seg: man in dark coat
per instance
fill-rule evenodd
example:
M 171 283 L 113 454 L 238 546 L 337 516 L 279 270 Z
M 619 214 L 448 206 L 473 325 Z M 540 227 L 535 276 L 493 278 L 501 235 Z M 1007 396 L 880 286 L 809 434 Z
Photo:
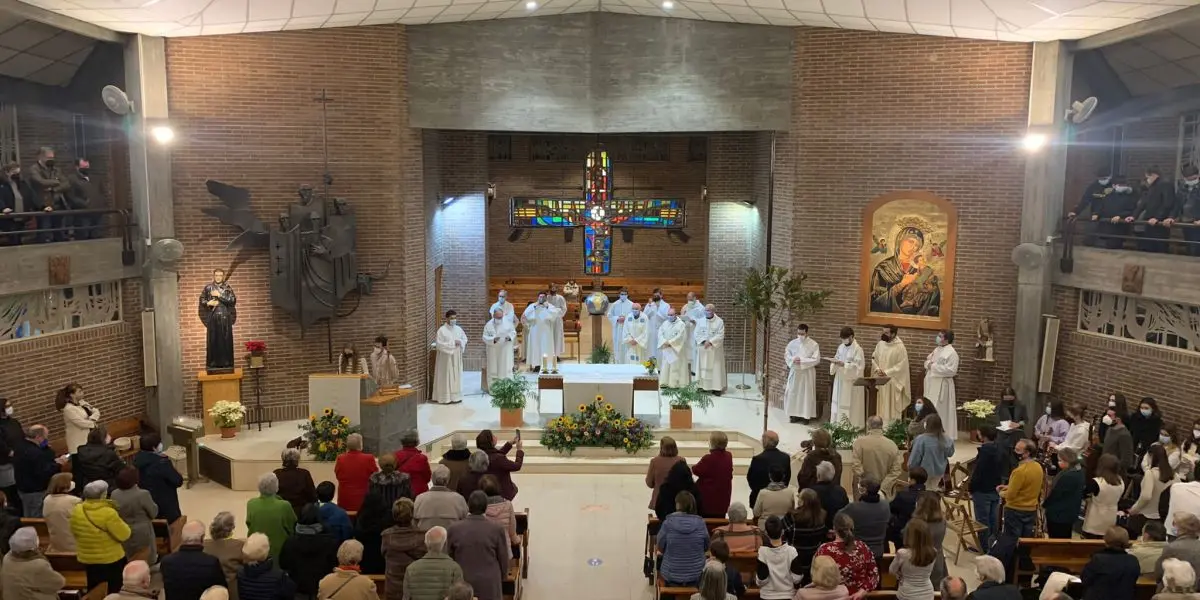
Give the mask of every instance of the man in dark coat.
M 749 506 L 754 506 L 759 492 L 770 484 L 770 479 L 769 475 L 773 467 L 781 470 L 784 475 L 782 481 L 786 482 L 791 480 L 790 463 L 790 455 L 778 449 L 779 438 L 776 432 L 768 430 L 762 436 L 763 451 L 753 457 L 747 472 L 746 478 L 750 489 Z
M 34 192 L 26 179 L 22 176 L 20 164 L 14 162 L 6 165 L 0 171 L 0 210 L 5 214 L 28 212 L 37 210 L 34 198 Z M 25 218 L 16 218 L 6 217 L 0 219 L 0 232 L 9 232 L 24 231 L 26 222 Z M 5 245 L 20 245 L 22 235 L 14 234 L 2 236 L 0 242 Z
M 75 161 L 75 170 L 67 176 L 67 189 L 64 195 L 65 203 L 68 209 L 75 210 L 101 208 L 104 201 L 102 194 L 90 171 L 90 163 L 85 159 L 78 157 Z M 74 227 L 91 227 L 99 224 L 101 217 L 97 215 L 75 215 L 70 218 L 70 225 Z M 95 229 L 73 229 L 71 233 L 75 240 L 89 239 L 100 237 L 100 231 Z
M 36 424 L 26 429 L 26 438 L 13 449 L 14 455 L 13 459 L 17 489 L 21 498 L 24 517 L 35 518 L 42 518 L 42 501 L 48 488 L 51 477 L 60 471 L 60 464 L 48 442 L 48 430 L 44 425 Z
M 213 586 L 226 586 L 226 581 L 219 559 L 215 556 L 205 553 L 203 546 L 205 527 L 200 521 L 190 521 L 182 528 L 181 545 L 176 552 L 166 555 L 161 562 L 161 573 L 166 596 L 172 600 L 198 600 L 205 590 Z
M 1189 244 L 1188 251 L 1192 256 L 1200 256 L 1200 169 L 1195 165 L 1185 165 L 1181 170 L 1182 177 L 1177 190 L 1177 196 L 1180 206 L 1180 223 L 1196 226 L 1184 228 L 1184 239 L 1194 244 Z
M 29 176 L 34 198 L 33 209 L 51 213 L 55 210 L 66 208 L 63 194 L 70 188 L 56 165 L 54 149 L 44 146 L 39 151 L 38 160 L 29 170 Z M 60 218 L 48 214 L 38 220 L 38 228 L 42 230 L 58 228 L 61 222 Z M 64 232 L 54 232 L 41 235 L 41 241 L 56 241 L 65 239 Z
M 1177 214 L 1174 190 L 1171 182 L 1162 178 L 1158 167 L 1150 167 L 1146 169 L 1143 192 L 1132 219 L 1146 221 L 1139 243 L 1139 249 L 1146 252 L 1166 253 L 1169 248 L 1170 228 Z
M 154 432 L 148 432 L 140 436 L 139 446 L 140 450 L 134 457 L 132 463 L 139 471 L 141 488 L 148 491 L 158 508 L 157 518 L 163 519 L 172 524 L 182 516 L 177 490 L 183 485 L 182 475 L 176 470 L 172 461 L 164 455 L 160 435 Z
M 489 520 L 485 515 L 487 507 L 487 494 L 477 489 L 467 499 L 469 515 L 463 520 L 448 527 L 447 548 L 450 555 L 461 567 L 466 581 L 473 587 L 478 600 L 503 600 L 502 582 L 508 570 L 510 553 L 504 527 Z
M 1138 201 L 1138 197 L 1133 188 L 1122 175 L 1113 178 L 1111 187 L 1107 190 L 1103 198 L 1094 203 L 1095 207 L 1091 219 L 1098 222 L 1097 229 L 1098 234 L 1109 236 L 1129 236 L 1133 226 L 1126 220 L 1134 215 Z M 1120 249 L 1124 247 L 1126 240 L 1110 238 L 1101 239 L 1097 238 L 1094 245 L 1107 248 Z

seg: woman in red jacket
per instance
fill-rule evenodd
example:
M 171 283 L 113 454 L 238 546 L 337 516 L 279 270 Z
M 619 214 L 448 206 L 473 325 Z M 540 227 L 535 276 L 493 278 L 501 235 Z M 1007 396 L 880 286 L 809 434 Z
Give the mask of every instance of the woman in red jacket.
M 701 498 L 702 516 L 706 518 L 724 518 L 731 502 L 733 469 L 732 456 L 727 450 L 728 439 L 726 434 L 720 431 L 714 431 L 710 436 L 710 453 L 704 456 L 691 470 L 697 478 L 696 483 Z
M 375 456 L 362 452 L 363 440 L 360 434 L 355 433 L 348 436 L 346 442 L 348 451 L 337 457 L 335 464 L 335 473 L 338 493 L 337 504 L 346 511 L 358 511 L 368 488 L 369 476 L 379 470 Z
M 431 479 L 431 469 L 428 458 L 419 449 L 419 435 L 414 429 L 403 433 L 401 439 L 402 448 L 395 452 L 396 463 L 396 471 L 410 475 L 413 499 L 428 490 Z

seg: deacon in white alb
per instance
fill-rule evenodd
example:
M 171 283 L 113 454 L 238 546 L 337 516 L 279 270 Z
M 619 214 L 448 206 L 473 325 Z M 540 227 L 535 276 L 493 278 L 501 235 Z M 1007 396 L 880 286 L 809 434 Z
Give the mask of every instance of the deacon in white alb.
M 659 289 L 655 288 L 651 299 L 646 306 L 644 310 L 649 329 L 649 341 L 650 353 L 661 365 L 661 351 L 657 339 L 658 330 L 666 320 L 670 305 L 662 300 L 662 296 Z
M 662 324 L 658 332 L 659 349 L 662 356 L 660 367 L 661 371 L 659 380 L 660 386 L 673 387 L 686 387 L 691 379 L 685 352 L 687 328 L 686 324 L 678 318 L 675 310 L 671 309 L 668 313 L 667 321 Z
M 785 351 L 785 367 L 789 370 L 784 395 L 785 410 L 791 423 L 811 420 L 818 417 L 815 390 L 815 367 L 821 362 L 819 344 L 808 336 L 809 329 L 806 324 L 799 324 L 797 331 L 797 337 L 790 341 Z
M 680 319 L 684 321 L 687 327 L 687 340 L 685 350 L 689 364 L 690 371 L 694 376 L 696 361 L 696 347 L 693 342 L 694 332 L 696 324 L 699 320 L 704 318 L 704 306 L 697 298 L 695 292 L 688 292 L 687 297 L 688 301 L 679 312 Z
M 546 301 L 557 310 L 558 317 L 554 324 L 554 356 L 559 356 L 563 355 L 565 346 L 564 329 L 564 324 L 563 320 L 567 312 L 567 301 L 558 291 L 557 283 L 549 283 L 549 294 Z
M 531 370 L 535 372 L 540 371 L 543 356 L 555 356 L 554 333 L 554 323 L 559 318 L 557 309 L 548 303 L 545 293 L 539 293 L 536 303 L 529 305 L 525 310 L 521 319 L 525 327 L 527 348 L 526 361 Z
M 908 355 L 904 343 L 898 336 L 898 328 L 893 325 L 886 325 L 872 356 L 872 369 L 876 376 L 885 375 L 891 378 L 889 382 L 879 387 L 877 399 L 877 414 L 887 423 L 900 418 L 902 411 L 910 404 L 911 394 L 911 386 Z
M 957 410 L 954 378 L 959 368 L 959 357 L 953 345 L 954 333 L 948 330 L 943 330 L 938 333 L 935 339 L 936 347 L 929 355 L 924 364 L 926 372 L 924 380 L 924 395 L 931 401 L 940 416 L 947 436 L 952 440 L 957 439 Z
M 435 344 L 437 352 L 432 395 L 432 401 L 441 404 L 449 404 L 462 402 L 463 352 L 468 341 L 465 333 L 457 324 L 457 312 L 450 310 L 445 315 L 446 321 L 438 330 Z
M 626 364 L 642 364 L 649 356 L 649 325 L 647 319 L 641 312 L 641 305 L 634 303 L 629 317 L 624 321 L 623 336 L 619 345 L 620 353 L 622 358 L 621 363 Z
M 847 417 L 852 424 L 858 427 L 865 427 L 865 395 L 863 386 L 853 386 L 854 381 L 863 376 L 865 360 L 862 349 L 855 339 L 853 329 L 849 327 L 843 327 L 840 334 L 841 341 L 836 354 L 830 365 L 830 374 L 833 378 L 833 384 L 831 406 L 831 422 L 840 421 L 843 416 Z
M 628 290 L 623 287 L 620 291 L 618 300 L 610 303 L 606 316 L 610 322 L 612 330 L 612 351 L 611 362 L 615 364 L 622 364 L 626 362 L 626 358 L 621 349 L 621 345 L 624 339 L 625 324 L 632 310 L 634 305 L 628 298 Z
M 485 347 L 487 372 L 489 388 L 491 383 L 499 379 L 507 378 L 513 374 L 514 360 L 513 341 L 517 338 L 513 324 L 504 318 L 504 314 L 501 309 L 497 309 L 493 311 L 493 318 L 485 325 L 482 337 Z
M 693 340 L 697 347 L 697 361 L 696 370 L 699 387 L 716 395 L 721 395 L 727 385 L 725 362 L 725 354 L 723 346 L 724 332 L 723 320 L 715 314 L 714 305 L 708 304 L 705 311 L 705 318 L 697 322 Z
M 491 306 L 488 313 L 491 314 L 498 309 L 502 311 L 503 318 L 515 326 L 516 319 L 515 316 L 515 310 L 513 304 L 508 301 L 508 295 L 507 290 L 501 289 L 498 294 L 498 301 Z

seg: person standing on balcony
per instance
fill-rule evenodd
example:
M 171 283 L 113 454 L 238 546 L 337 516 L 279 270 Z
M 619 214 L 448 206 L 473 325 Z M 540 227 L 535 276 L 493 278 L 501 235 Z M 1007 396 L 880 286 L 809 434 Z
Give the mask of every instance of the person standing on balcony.
M 1192 243 L 1188 245 L 1188 253 L 1192 256 L 1200 257 L 1200 169 L 1195 165 L 1185 165 L 1181 170 L 1182 177 L 1178 186 L 1177 195 L 1181 208 L 1180 222 L 1186 224 L 1195 226 L 1185 228 L 1183 233 L 1185 240 Z
M 1139 250 L 1146 252 L 1165 253 L 1169 251 L 1170 226 L 1174 223 L 1177 212 L 1174 190 L 1171 182 L 1162 178 L 1160 169 L 1156 167 L 1146 168 L 1143 191 L 1133 216 L 1126 219 L 1127 222 L 1141 220 L 1146 222 L 1139 243 Z

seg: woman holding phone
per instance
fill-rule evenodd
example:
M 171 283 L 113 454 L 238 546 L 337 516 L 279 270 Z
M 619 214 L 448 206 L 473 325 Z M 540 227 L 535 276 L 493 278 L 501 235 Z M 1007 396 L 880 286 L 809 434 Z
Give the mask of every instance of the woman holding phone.
M 70 383 L 58 391 L 55 401 L 55 408 L 62 413 L 63 417 L 67 442 L 67 452 L 72 455 L 77 453 L 79 447 L 87 443 L 88 434 L 98 423 L 101 413 L 83 399 L 83 387 L 76 383 Z
M 511 474 L 522 469 L 524 455 L 523 445 L 518 431 L 513 441 L 506 443 L 500 448 L 496 448 L 496 438 L 491 430 L 483 430 L 478 435 L 476 439 L 477 448 L 487 454 L 489 461 L 486 474 L 495 476 L 501 487 L 501 496 L 510 501 L 514 499 L 518 489 L 512 480 Z M 516 461 L 508 458 L 508 454 L 515 446 L 516 452 Z

